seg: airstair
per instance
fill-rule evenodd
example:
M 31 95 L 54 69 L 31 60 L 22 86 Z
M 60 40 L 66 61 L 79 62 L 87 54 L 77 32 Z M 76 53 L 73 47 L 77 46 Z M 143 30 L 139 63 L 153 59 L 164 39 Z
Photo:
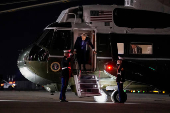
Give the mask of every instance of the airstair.
M 100 86 L 99 85 L 97 77 L 95 75 L 85 74 L 81 74 L 81 72 L 79 72 L 79 75 L 74 75 L 74 79 L 76 87 L 78 97 L 82 97 L 97 96 L 101 96 Z

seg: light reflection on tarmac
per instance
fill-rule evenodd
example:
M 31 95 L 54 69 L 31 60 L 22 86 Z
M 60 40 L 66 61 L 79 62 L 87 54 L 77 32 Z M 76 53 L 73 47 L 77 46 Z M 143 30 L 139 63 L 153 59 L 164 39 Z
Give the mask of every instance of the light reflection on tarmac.
M 45 102 L 59 102 L 59 96 L 60 92 L 57 92 L 52 95 L 48 92 L 44 90 L 40 91 L 0 91 L 0 99 L 1 103 L 3 101 L 35 101 L 40 102 L 38 101 Z M 128 98 L 126 104 L 131 103 L 161 103 L 170 103 L 170 97 L 166 94 L 145 94 L 139 93 L 141 94 L 135 93 L 127 93 Z M 86 97 L 80 98 L 75 95 L 75 93 L 69 91 L 65 93 L 68 101 L 71 102 L 76 102 L 96 103 L 93 97 Z M 108 101 L 103 103 L 113 103 L 110 96 L 108 96 Z
M 53 95 L 50 95 L 50 93 L 45 91 L 0 91 L 0 113 L 96 113 L 101 113 L 105 112 L 110 113 L 117 112 L 115 113 L 120 113 L 124 112 L 129 113 L 161 113 L 170 113 L 170 97 L 166 94 L 137 94 L 127 93 L 128 100 L 124 103 L 113 103 L 110 98 L 111 97 L 108 97 L 108 101 L 103 103 L 98 103 L 94 101 L 93 97 L 89 97 L 81 98 L 77 97 L 73 92 L 67 92 L 66 94 L 67 100 L 70 102 L 59 102 L 59 92 L 57 92 Z
M 97 103 L 99 102 L 94 102 L 80 101 L 69 101 L 69 103 L 87 103 L 92 104 L 90 103 L 99 104 L 116 104 L 112 102 L 103 102 Z M 0 102 L 43 102 L 41 101 L 30 101 L 26 100 L 28 101 L 20 100 L 0 100 Z M 123 103 L 126 104 L 141 104 L 139 103 Z M 54 102 L 58 102 L 60 101 L 56 101 Z M 53 102 L 55 101 L 50 101 Z

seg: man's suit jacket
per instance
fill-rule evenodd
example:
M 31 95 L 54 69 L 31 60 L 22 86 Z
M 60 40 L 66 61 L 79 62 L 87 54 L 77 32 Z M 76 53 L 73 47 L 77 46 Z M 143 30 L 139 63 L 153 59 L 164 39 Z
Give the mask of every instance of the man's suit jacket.
M 134 53 L 134 49 L 132 49 L 132 47 L 130 48 L 131 52 L 130 50 L 131 54 L 142 54 L 142 48 L 138 46 L 135 48 L 136 53 Z
M 86 38 L 83 45 L 82 44 L 82 40 L 81 36 L 79 37 L 77 37 L 77 39 L 75 43 L 74 48 L 78 54 L 79 53 L 82 51 L 81 47 L 83 47 L 83 51 L 88 51 L 86 49 L 86 45 L 90 45 L 93 50 L 94 48 L 94 47 L 91 42 L 90 39 L 91 38 L 86 37 Z

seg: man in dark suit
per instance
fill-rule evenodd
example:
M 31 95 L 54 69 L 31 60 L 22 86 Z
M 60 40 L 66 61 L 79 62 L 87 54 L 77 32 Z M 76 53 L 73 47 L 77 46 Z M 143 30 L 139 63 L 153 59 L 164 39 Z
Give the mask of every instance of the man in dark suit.
M 72 53 L 76 54 L 77 52 L 77 57 L 79 68 L 80 71 L 81 69 L 81 64 L 83 64 L 83 67 L 86 72 L 86 68 L 85 65 L 87 62 L 87 55 L 86 57 L 87 51 L 87 47 L 89 44 L 94 52 L 95 53 L 96 53 L 94 47 L 91 42 L 90 39 L 90 37 L 89 39 L 85 33 L 83 33 L 79 38 L 78 36 L 74 46 L 74 52 Z
M 130 49 L 130 53 L 133 54 L 142 54 L 142 48 L 137 45 L 132 44 Z

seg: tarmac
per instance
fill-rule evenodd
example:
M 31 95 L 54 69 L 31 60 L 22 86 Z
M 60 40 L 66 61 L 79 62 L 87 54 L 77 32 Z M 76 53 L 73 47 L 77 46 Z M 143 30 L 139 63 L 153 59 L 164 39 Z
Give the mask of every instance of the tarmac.
M 66 94 L 67 100 L 70 102 L 59 102 L 59 92 L 54 93 L 54 95 L 52 95 L 48 92 L 43 90 L 41 91 L 0 91 L 0 113 L 111 113 L 115 112 L 116 113 L 125 113 L 123 112 L 130 113 L 170 113 L 170 98 L 168 94 L 145 94 L 131 93 L 127 93 L 127 101 L 124 103 L 113 103 L 110 98 L 110 96 L 108 96 L 108 100 L 107 102 L 99 103 L 95 101 L 93 97 L 88 97 L 80 98 L 76 96 L 73 92 L 68 91 Z

